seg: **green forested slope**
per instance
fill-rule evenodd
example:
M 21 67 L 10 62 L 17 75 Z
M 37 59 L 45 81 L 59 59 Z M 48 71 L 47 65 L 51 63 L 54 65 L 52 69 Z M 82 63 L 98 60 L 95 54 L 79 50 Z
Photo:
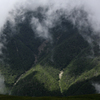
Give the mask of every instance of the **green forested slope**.
M 55 69 L 51 66 L 48 66 L 44 67 L 40 65 L 36 65 L 36 66 L 30 69 L 27 73 L 23 75 L 19 81 L 12 89 L 12 93 L 13 95 L 17 95 L 24 96 L 24 95 L 29 96 L 55 96 L 55 93 L 57 96 L 61 96 L 60 89 L 59 90 L 59 85 L 58 81 L 59 77 L 58 74 L 59 76 L 59 70 Z
M 41 90 L 43 94 L 41 94 L 41 95 L 48 95 L 48 91 L 49 91 L 49 95 L 52 95 L 53 96 L 53 95 L 59 95 L 59 96 L 64 94 L 61 93 L 61 89 L 62 89 L 62 91 L 66 90 L 66 86 L 65 85 L 63 90 L 63 85 L 62 85 L 63 83 L 67 85 L 66 80 L 64 80 L 64 82 L 61 80 L 61 83 L 60 83 L 61 84 L 61 87 L 59 86 L 59 74 L 61 69 L 65 68 L 64 73 L 67 73 L 65 71 L 68 71 L 65 69 L 69 66 L 67 66 L 69 62 L 70 63 L 75 58 L 77 57 L 75 55 L 77 55 L 77 53 L 79 54 L 80 52 L 84 50 L 82 48 L 84 48 L 88 46 L 84 44 L 82 47 L 81 47 L 81 45 L 77 47 L 76 48 L 78 52 L 76 53 L 71 51 L 70 48 L 67 48 L 67 46 L 69 46 L 71 44 L 71 46 L 74 46 L 72 45 L 74 43 L 74 45 L 77 45 L 77 44 L 79 42 L 77 39 L 74 38 L 78 37 L 79 35 L 76 34 L 74 35 L 73 35 L 73 38 L 70 39 L 69 40 L 65 40 L 65 41 L 64 40 L 62 44 L 60 44 L 54 48 L 54 51 L 59 52 L 59 54 L 57 55 L 54 53 L 54 56 L 52 52 L 50 54 L 44 57 L 44 59 L 40 60 L 40 65 L 37 65 L 33 67 L 33 68 L 28 71 L 28 72 L 26 72 L 26 74 L 22 76 L 22 78 L 20 79 L 20 81 L 16 84 L 16 86 L 13 87 L 13 89 L 12 89 L 12 94 L 16 94 L 16 95 L 27 95 L 27 92 L 26 93 L 27 89 L 30 89 L 30 91 L 33 91 L 32 94 L 28 94 L 28 95 L 31 95 L 31 96 L 34 95 L 34 94 L 38 96 L 40 96 L 40 94 L 39 93 L 41 93 Z M 36 86 L 34 82 L 31 82 L 35 80 L 35 81 L 38 81 L 38 83 L 41 83 L 41 82 L 43 83 L 43 86 L 40 87 L 45 87 L 47 90 L 44 90 L 47 91 L 47 92 L 43 92 L 43 90 L 37 86 Z M 53 55 L 54 57 L 56 57 L 56 58 L 59 61 L 59 63 L 61 63 L 62 65 L 61 67 L 60 64 L 58 64 L 58 62 L 55 60 L 55 58 L 54 59 L 52 58 L 52 60 L 51 60 L 51 57 Z M 68 55 L 70 55 L 70 59 L 71 59 L 71 61 L 70 60 L 67 62 L 67 60 L 66 59 L 69 59 L 67 57 L 68 57 L 66 54 L 67 54 L 66 52 L 68 52 Z M 34 75 L 34 77 L 30 75 L 32 74 L 32 70 L 36 71 L 36 74 Z M 28 79 L 32 79 L 32 81 L 30 82 L 30 85 L 29 85 L 29 82 Z M 83 40 L 82 36 L 81 39 L 83 41 L 83 43 L 85 43 L 85 41 Z M 38 91 L 36 93 L 39 92 L 38 94 L 35 94 L 35 92 L 34 91 Z M 59 49 L 65 47 L 66 49 Z M 64 63 L 66 64 L 66 66 L 63 66 Z M 33 87 L 33 89 L 31 87 L 27 87 L 30 86 L 30 85 Z M 38 72 L 37 68 L 39 68 L 39 72 Z M 21 90 L 19 90 L 19 87 L 22 87 L 22 88 L 20 88 Z M 37 90 L 38 87 L 40 91 Z M 43 74 L 44 73 L 46 74 L 46 76 Z M 77 40 L 73 42 L 73 40 Z M 60 53 L 62 53 L 62 55 L 60 55 Z M 32 86 L 32 83 L 34 84 L 33 86 Z M 21 93 L 25 93 L 25 94 L 21 94 Z M 78 50 L 78 48 L 81 48 Z M 59 51 L 59 50 L 62 50 L 62 51 Z M 64 56 L 64 53 L 66 56 Z M 71 56 L 73 54 L 74 56 Z M 63 58 L 60 57 L 63 56 Z M 24 85 L 24 82 L 25 82 L 25 85 Z M 22 83 L 23 83 L 23 86 L 22 86 Z M 28 92 L 28 93 L 31 93 L 31 92 Z M 67 77 L 64 76 L 65 78 Z M 53 62 L 52 60 L 54 60 Z M 23 77 L 25 78 L 23 79 Z M 20 93 L 20 91 L 22 92 Z M 46 71 L 46 72 L 43 72 Z M 23 88 L 26 87 L 26 88 Z M 69 41 L 69 40 L 71 40 Z M 67 45 L 65 46 L 65 45 Z M 35 73 L 33 72 L 33 73 Z M 80 73 L 82 73 L 80 72 Z M 50 74 L 48 75 L 48 74 Z M 27 77 L 29 77 L 27 78 Z M 23 82 L 23 81 L 25 81 Z M 35 85 L 35 87 L 34 86 Z M 70 88 L 68 87 L 68 88 Z M 43 88 L 43 89 L 45 89 Z M 60 89 L 60 88 L 62 88 Z M 51 90 L 51 89 L 53 89 Z M 50 91 L 52 91 L 50 92 Z M 57 92 L 57 91 L 59 91 Z M 71 43 L 72 43 L 72 44 Z M 69 51 L 69 52 L 68 51 Z M 75 53 L 75 54 L 74 53 Z M 57 58 L 58 58 L 58 59 Z M 62 62 L 62 63 L 61 62 Z M 67 64 L 66 63 L 67 63 Z M 36 69 L 35 68 L 36 68 Z M 47 74 L 46 73 L 47 73 Z M 28 85 L 27 84 L 28 84 Z M 50 89 L 51 88 L 51 89 Z M 18 91 L 19 90 L 19 91 Z M 29 91 L 29 90 L 28 91 Z M 47 94 L 46 94 L 47 93 Z
M 12 92 L 10 93 L 14 95 L 33 96 L 62 96 L 83 94 L 87 94 L 96 93 L 95 88 L 93 87 L 91 82 L 95 80 L 97 81 L 97 78 L 99 78 L 100 72 L 100 67 L 99 69 L 100 63 L 99 57 L 100 55 L 98 46 L 96 43 L 92 44 L 95 46 L 91 48 L 91 47 L 88 43 L 79 33 L 79 32 L 76 27 L 72 27 L 74 26 L 69 22 L 63 18 L 61 18 L 61 22 L 56 26 L 54 28 L 50 29 L 50 32 L 52 37 L 52 41 L 43 38 L 37 37 L 35 36 L 35 32 L 31 27 L 29 23 L 31 15 L 31 13 L 27 13 L 27 19 L 22 23 L 18 23 L 16 26 L 17 34 L 16 31 L 12 30 L 10 26 L 10 23 L 8 21 L 3 32 L 7 42 L 3 44 L 6 46 L 2 49 L 2 53 L 3 53 L 0 57 L 2 59 L 0 62 L 0 70 L 5 79 L 6 88 L 8 89 L 9 93 Z M 59 78 L 60 71 L 63 71 L 63 74 L 61 80 Z

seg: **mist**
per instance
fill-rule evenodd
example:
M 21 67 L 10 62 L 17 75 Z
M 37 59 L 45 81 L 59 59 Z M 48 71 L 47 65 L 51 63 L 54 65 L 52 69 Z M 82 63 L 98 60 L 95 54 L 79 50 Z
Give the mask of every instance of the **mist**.
M 63 16 L 64 16 L 66 20 L 70 21 L 74 26 L 78 28 L 79 32 L 90 45 L 93 46 L 93 41 L 95 41 L 100 47 L 100 0 L 36 0 L 0 0 L 0 37 L 2 36 L 4 27 L 6 26 L 6 22 L 9 21 L 12 28 L 13 30 L 15 26 L 16 28 L 16 24 L 22 22 L 26 19 L 25 13 L 29 11 L 35 12 L 33 11 L 38 11 L 38 9 L 39 7 L 43 18 L 42 21 L 37 17 L 33 15 L 30 22 L 30 26 L 32 27 L 33 31 L 35 31 L 35 35 L 38 37 L 49 39 L 50 41 L 54 41 L 52 39 L 52 35 L 50 34 L 49 29 L 53 28 L 55 25 L 60 23 L 60 17 Z M 5 86 L 4 83 L 4 79 L 3 75 L 0 79 L 0 92 L 1 90 L 3 94 Z M 1 51 L 3 46 L 1 39 L 0 42 L 0 56 L 2 53 Z M 100 93 L 99 89 L 100 87 L 98 84 L 96 84 L 94 85 L 98 92 Z M 16 18 L 18 19 L 16 22 Z M 6 41 L 5 39 L 3 42 Z
M 100 93 L 100 84 L 98 83 L 93 83 L 91 84 L 95 87 L 96 93 Z
M 60 23 L 60 16 L 63 16 L 67 19 L 65 20 L 69 20 L 73 25 L 79 29 L 81 35 L 92 45 L 93 40 L 94 41 L 98 43 L 99 46 L 100 44 L 100 9 L 99 11 L 100 5 L 100 1 L 98 0 L 83 0 L 85 1 L 79 0 L 49 0 L 37 0 L 39 1 L 33 0 L 13 0 L 4 0 L 2 1 L 0 0 L 0 19 L 0 34 L 1 36 L 4 25 L 6 25 L 6 23 L 9 19 L 9 21 L 13 27 L 16 26 L 16 23 L 23 22 L 25 19 L 25 13 L 29 11 L 37 11 L 38 8 L 40 8 L 43 16 L 43 20 L 41 21 L 35 16 L 32 17 L 30 24 L 33 30 L 36 34 L 36 36 L 49 39 L 52 40 L 52 37 L 49 31 L 49 29 L 54 27 L 57 24 L 55 23 Z M 17 20 L 18 21 L 14 20 L 17 18 L 20 17 L 19 21 Z M 89 33 L 89 29 L 91 29 L 91 33 Z
M 4 78 L 0 73 L 0 94 L 6 94 L 7 93 L 5 84 L 4 83 Z

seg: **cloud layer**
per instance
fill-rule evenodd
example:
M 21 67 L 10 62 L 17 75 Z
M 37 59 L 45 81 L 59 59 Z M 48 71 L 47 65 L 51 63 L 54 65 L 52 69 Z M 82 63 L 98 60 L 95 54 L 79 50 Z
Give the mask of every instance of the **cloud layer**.
M 30 23 L 32 27 L 32 29 L 36 31 L 36 35 L 42 37 L 51 39 L 50 32 L 49 34 L 49 29 L 55 26 L 57 21 L 59 23 L 60 16 L 62 16 L 62 15 L 74 25 L 79 29 L 81 35 L 90 43 L 91 43 L 94 41 L 96 41 L 100 46 L 100 39 L 99 41 L 100 33 L 100 0 L 36 0 L 15 0 L 0 0 L 0 26 L 1 32 L 2 34 L 2 30 L 7 20 L 9 20 L 12 24 L 10 25 L 16 25 L 16 23 L 15 19 L 18 17 L 20 17 L 19 22 L 22 21 L 24 21 L 25 17 L 25 15 L 24 14 L 29 11 L 37 11 L 38 8 L 40 8 L 44 19 L 41 22 L 38 17 L 33 16 Z M 91 34 L 88 34 L 89 28 L 90 26 L 91 30 Z
M 67 14 L 65 15 L 70 15 L 73 11 L 75 9 L 79 9 L 81 8 L 88 13 L 88 17 L 91 23 L 94 22 L 93 24 L 98 25 L 100 24 L 100 18 L 99 20 L 100 15 L 100 11 L 99 9 L 100 5 L 100 1 L 98 0 L 83 0 L 85 1 L 79 0 L 62 0 L 64 1 L 60 0 L 56 1 L 57 0 L 37 0 L 39 1 L 33 0 L 29 0 L 31 1 L 25 0 L 8 0 L 10 1 L 6 0 L 0 0 L 0 16 L 1 14 L 0 26 L 2 26 L 5 22 L 7 18 L 10 15 L 8 15 L 10 11 L 14 10 L 15 12 L 13 13 L 18 14 L 20 14 L 14 9 L 18 9 L 22 10 L 23 7 L 24 11 L 22 12 L 27 11 L 31 11 L 29 10 L 33 11 L 37 9 L 38 7 L 49 8 L 49 9 L 46 13 L 47 15 L 51 15 L 56 13 L 56 11 L 61 10 L 65 13 Z M 52 17 L 56 17 L 54 16 L 56 15 L 52 16 Z
M 96 93 L 100 93 L 100 84 L 98 83 L 93 83 L 91 84 L 95 87 Z
M 33 18 L 31 24 L 36 27 L 37 33 L 38 35 L 42 36 L 42 33 L 44 37 L 50 37 L 48 31 L 49 28 L 53 27 L 55 22 L 59 20 L 59 18 L 61 15 L 65 15 L 66 19 L 70 20 L 73 24 L 78 26 L 79 29 L 86 28 L 87 26 L 91 26 L 96 35 L 100 35 L 99 33 L 100 31 L 100 9 L 99 11 L 100 5 L 100 0 L 67 0 L 37 0 L 39 1 L 33 0 L 8 0 L 0 0 L 0 29 L 2 29 L 5 23 L 8 19 L 14 24 L 15 24 L 15 22 L 14 18 L 17 16 L 24 16 L 24 13 L 28 11 L 34 11 L 39 7 L 43 8 L 42 13 L 43 13 L 45 18 L 44 21 L 43 20 L 41 24 L 38 20 L 38 18 Z M 85 15 L 80 12 L 84 11 L 87 14 Z M 25 17 L 22 17 L 22 21 L 24 18 Z

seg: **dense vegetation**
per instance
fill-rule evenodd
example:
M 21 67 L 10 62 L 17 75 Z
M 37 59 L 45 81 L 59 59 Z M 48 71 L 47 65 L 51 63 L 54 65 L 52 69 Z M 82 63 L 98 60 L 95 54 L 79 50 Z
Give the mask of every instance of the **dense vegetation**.
M 18 83 L 18 85 L 17 83 L 14 87 L 14 89 L 12 89 L 12 93 L 13 95 L 28 96 L 55 96 L 56 93 L 57 96 L 61 96 L 60 90 L 59 87 L 58 80 L 59 70 L 57 70 L 52 67 L 48 66 L 45 67 L 38 65 L 35 67 L 34 67 L 28 71 L 25 75 L 23 75 Z M 53 72 L 55 73 L 52 73 Z
M 5 83 L 7 90 L 10 94 L 22 96 L 67 96 L 72 95 L 87 94 L 91 94 L 96 93 L 96 89 L 92 86 L 91 82 L 96 81 L 97 83 L 100 75 L 100 67 L 99 69 L 100 63 L 99 56 L 100 56 L 98 44 L 94 43 L 94 47 L 91 48 L 91 47 L 88 43 L 79 33 L 79 32 L 76 27 L 72 27 L 74 26 L 68 21 L 61 17 L 61 22 L 54 27 L 49 30 L 51 34 L 52 38 L 52 43 L 50 40 L 38 37 L 36 37 L 35 32 L 31 27 L 29 23 L 32 16 L 34 15 L 34 16 L 39 18 L 40 21 L 43 15 L 39 12 L 28 12 L 30 13 L 26 13 L 26 18 L 24 22 L 18 22 L 16 26 L 15 26 L 13 30 L 9 22 L 7 22 L 3 31 L 3 35 L 1 39 L 6 38 L 6 43 L 4 42 L 5 47 L 2 50 L 3 55 L 0 55 L 1 60 L 0 63 L 0 70 L 2 74 L 5 78 Z M 59 78 L 59 74 L 62 69 L 63 73 L 61 80 Z M 16 21 L 18 20 L 17 18 Z

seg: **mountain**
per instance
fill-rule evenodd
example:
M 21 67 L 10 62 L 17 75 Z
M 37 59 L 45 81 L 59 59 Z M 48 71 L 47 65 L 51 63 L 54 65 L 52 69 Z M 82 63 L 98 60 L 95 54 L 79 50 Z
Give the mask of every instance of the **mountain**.
M 60 19 L 61 21 L 57 25 L 49 30 L 52 37 L 52 40 L 45 38 L 36 36 L 36 32 L 32 28 L 30 24 L 30 19 L 31 21 L 32 16 L 36 16 L 40 20 L 41 20 L 42 16 L 40 12 L 29 12 L 25 14 L 26 18 L 23 22 L 18 22 L 14 28 L 11 27 L 11 24 L 8 20 L 5 26 L 3 31 L 2 40 L 6 37 L 6 42 L 3 42 L 4 46 L 2 49 L 2 53 L 0 56 L 1 60 L 0 61 L 0 69 L 3 76 L 4 76 L 6 88 L 6 94 L 16 95 L 21 96 L 67 96 L 72 95 L 91 94 L 95 94 L 96 90 L 92 83 L 95 82 L 99 83 L 100 73 L 100 67 L 99 69 L 100 62 L 100 58 L 99 48 L 98 44 L 94 42 L 94 47 L 92 48 L 91 46 L 80 33 L 80 32 L 71 22 L 67 20 L 66 20 L 62 15 Z

